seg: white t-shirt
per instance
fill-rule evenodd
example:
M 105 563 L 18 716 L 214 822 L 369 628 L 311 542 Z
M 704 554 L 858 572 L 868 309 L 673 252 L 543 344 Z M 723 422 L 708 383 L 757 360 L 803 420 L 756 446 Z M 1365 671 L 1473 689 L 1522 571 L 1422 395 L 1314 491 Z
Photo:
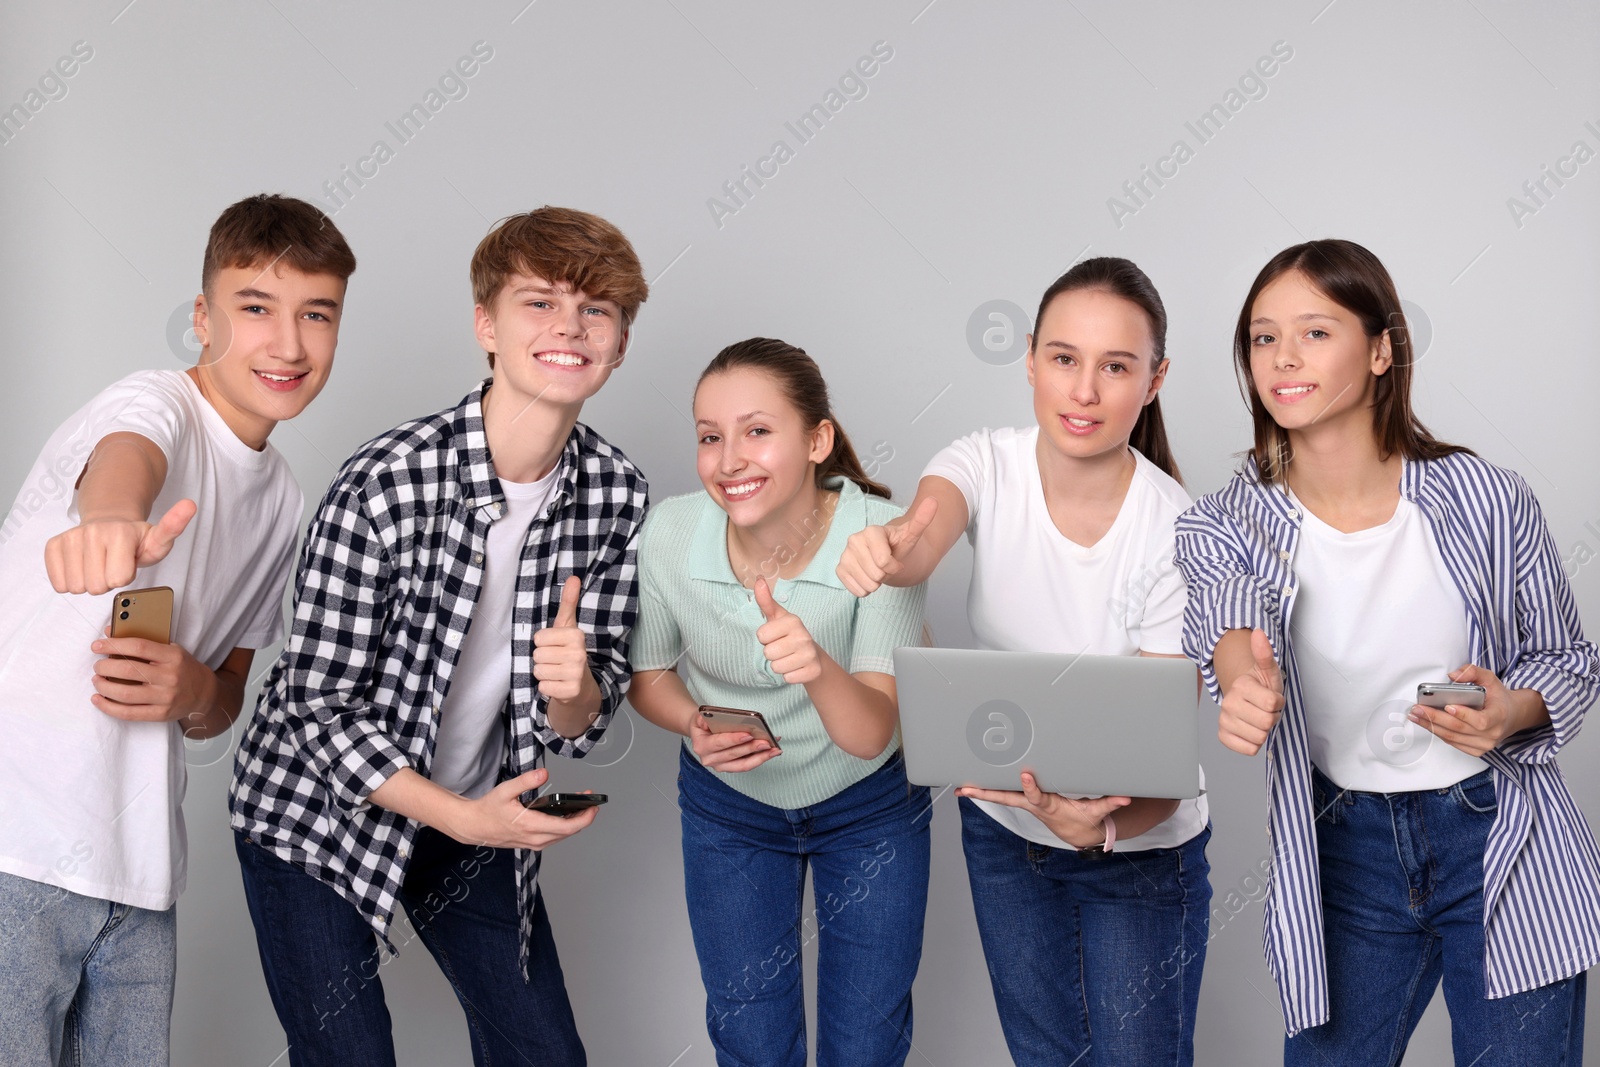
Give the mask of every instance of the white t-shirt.
M 135 587 L 170 586 L 174 591 L 173 640 L 206 665 L 216 669 L 235 647 L 260 648 L 280 640 L 282 600 L 304 501 L 285 460 L 269 445 L 259 453 L 241 442 L 183 372 L 166 370 L 136 373 L 107 388 L 63 423 L 50 438 L 28 475 L 0 533 L 0 587 L 6 591 L 0 629 L 0 870 L 97 898 L 158 910 L 171 906 L 183 889 L 186 872 L 185 835 L 181 806 L 186 784 L 185 747 L 178 723 L 127 722 L 108 716 L 91 705 L 93 664 L 100 657 L 89 648 L 110 620 L 112 596 L 60 595 L 51 588 L 43 561 L 46 541 L 77 523 L 75 484 L 97 441 L 114 432 L 135 432 L 154 442 L 166 456 L 169 472 L 150 514 L 157 519 L 182 498 L 196 501 L 199 511 L 164 560 L 137 572 Z
M 557 468 L 532 484 L 500 481 L 508 512 L 491 525 L 486 540 L 483 585 L 442 706 L 429 777 L 433 782 L 469 798 L 481 797 L 495 787 L 505 752 L 506 726 L 503 715 L 510 688 L 512 618 L 522 552 L 531 523 L 543 520 L 555 489 Z
M 1387 792 L 1444 788 L 1481 771 L 1488 765 L 1408 721 L 1418 683 L 1448 681 L 1448 673 L 1470 660 L 1466 607 L 1423 516 L 1414 502 L 1402 497 L 1393 517 L 1382 525 L 1351 533 L 1336 530 L 1299 505 L 1304 517 L 1292 565 L 1299 591 L 1293 617 L 1295 654 L 1307 721 L 1310 760 L 1331 780 L 1346 789 Z
M 936 455 L 922 474 L 948 478 L 963 494 L 969 511 L 968 538 L 973 547 L 973 568 L 968 601 L 969 621 L 979 645 L 987 649 L 1107 655 L 1180 654 L 1186 588 L 1174 561 L 1174 519 L 1192 503 L 1182 486 L 1135 450 L 1136 470 L 1114 524 L 1094 546 L 1084 547 L 1063 536 L 1048 512 L 1036 453 L 1038 426 L 981 431 L 959 439 Z M 1172 816 L 1140 836 L 1118 840 L 1115 849 L 1171 848 L 1188 841 L 1207 826 L 1208 808 L 1205 795 L 1181 802 Z M 980 801 L 979 806 L 998 822 L 1028 840 L 1053 847 L 1068 847 L 1034 816 L 1022 810 Z

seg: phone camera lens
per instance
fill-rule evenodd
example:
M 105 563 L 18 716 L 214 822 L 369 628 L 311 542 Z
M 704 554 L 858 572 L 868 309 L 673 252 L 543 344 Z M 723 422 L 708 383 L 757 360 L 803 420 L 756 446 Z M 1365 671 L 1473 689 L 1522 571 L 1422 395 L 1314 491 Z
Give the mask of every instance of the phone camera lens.
M 127 620 L 129 617 L 129 613 L 125 611 L 120 613 L 119 618 L 122 620 Z
M 126 598 L 121 600 L 121 605 L 124 609 L 131 605 L 131 600 Z

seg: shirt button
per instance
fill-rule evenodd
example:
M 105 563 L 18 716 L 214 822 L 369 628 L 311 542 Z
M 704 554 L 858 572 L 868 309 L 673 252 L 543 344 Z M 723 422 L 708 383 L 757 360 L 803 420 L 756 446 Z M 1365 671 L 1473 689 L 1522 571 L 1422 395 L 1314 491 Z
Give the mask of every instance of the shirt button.
M 1291 519 L 1300 519 L 1300 512 L 1296 509 L 1290 509 L 1287 516 Z
M 1278 553 L 1278 558 L 1282 561 L 1288 561 L 1290 558 L 1290 553 L 1286 550 L 1280 550 Z
M 1294 588 L 1291 586 L 1285 586 L 1282 591 L 1282 596 L 1291 596 L 1294 592 Z
M 401 847 L 397 854 L 399 859 L 406 859 L 409 854 L 407 848 Z
M 482 553 L 475 552 L 472 556 L 473 563 L 481 565 L 484 557 Z

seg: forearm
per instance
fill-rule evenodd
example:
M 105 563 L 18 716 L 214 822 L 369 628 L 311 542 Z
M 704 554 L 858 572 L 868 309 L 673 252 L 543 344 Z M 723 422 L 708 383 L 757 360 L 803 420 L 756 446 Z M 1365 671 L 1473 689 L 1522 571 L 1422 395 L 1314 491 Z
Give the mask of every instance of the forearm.
M 1552 724 L 1548 707 L 1541 693 L 1533 689 L 1516 689 L 1508 692 L 1511 701 L 1512 711 L 1511 722 L 1506 736 L 1511 737 L 1523 731 Z
M 860 759 L 871 759 L 880 755 L 893 737 L 898 717 L 897 704 L 889 695 L 867 684 L 849 673 L 831 657 L 820 651 L 820 677 L 806 685 L 807 693 L 832 741 L 843 750 Z
M 396 772 L 370 793 L 368 799 L 374 804 L 455 837 L 453 830 L 467 800 L 461 796 L 434 783 L 411 767 L 404 767 Z
M 1236 680 L 1254 668 L 1254 660 L 1251 648 L 1251 631 L 1246 629 L 1234 629 L 1226 631 L 1218 641 L 1213 653 L 1213 666 L 1217 679 L 1219 692 L 1227 694 Z
M 205 740 L 226 732 L 236 720 L 241 711 L 246 680 L 243 675 L 222 668 L 212 672 L 213 688 L 197 709 L 183 716 L 179 721 L 185 737 L 194 740 Z
M 147 521 L 154 503 L 164 483 L 166 468 L 165 457 L 154 443 L 139 435 L 131 433 L 114 433 L 99 441 L 85 466 L 77 487 L 77 504 L 80 522 L 112 520 Z
M 681 677 L 674 670 L 665 669 L 634 673 L 628 692 L 628 699 L 636 711 L 647 720 L 668 731 L 686 736 L 690 734 L 690 723 L 698 711 L 698 704 L 689 692 Z
M 1131 803 L 1115 812 L 1113 816 L 1118 840 L 1135 837 L 1145 833 L 1167 820 L 1177 811 L 1180 801 L 1160 798 L 1133 798 Z
M 570 700 L 552 698 L 547 702 L 546 715 L 549 726 L 564 738 L 571 739 L 582 736 L 599 716 L 602 700 L 602 692 L 590 669 L 584 672 L 578 696 Z

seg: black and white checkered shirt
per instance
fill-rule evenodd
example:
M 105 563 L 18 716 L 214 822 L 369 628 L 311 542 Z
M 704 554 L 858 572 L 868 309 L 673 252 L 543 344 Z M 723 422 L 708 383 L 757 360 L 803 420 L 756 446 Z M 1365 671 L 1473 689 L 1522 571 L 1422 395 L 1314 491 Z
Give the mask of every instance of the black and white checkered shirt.
M 298 572 L 292 632 L 240 742 L 230 794 L 231 825 L 259 844 L 329 885 L 356 906 L 392 950 L 389 931 L 418 823 L 369 802 L 369 794 L 404 766 L 429 774 L 439 715 L 482 583 L 487 531 L 508 510 L 491 462 L 481 414 L 486 380 L 454 408 L 397 427 L 363 446 L 337 473 L 307 531 Z M 581 758 L 600 740 L 621 699 L 629 673 L 627 640 L 637 614 L 636 536 L 647 506 L 647 480 L 621 452 L 580 422 L 557 460 L 556 486 L 546 516 L 530 526 L 521 557 L 512 621 L 512 672 L 506 711 L 509 733 L 503 780 L 542 765 L 544 750 Z M 563 584 L 574 573 L 583 579 L 578 625 L 589 634 L 589 662 L 602 694 L 600 715 L 584 736 L 568 740 L 552 730 L 532 672 L 532 635 L 554 621 Z M 525 972 L 540 853 L 519 850 L 517 876 Z

